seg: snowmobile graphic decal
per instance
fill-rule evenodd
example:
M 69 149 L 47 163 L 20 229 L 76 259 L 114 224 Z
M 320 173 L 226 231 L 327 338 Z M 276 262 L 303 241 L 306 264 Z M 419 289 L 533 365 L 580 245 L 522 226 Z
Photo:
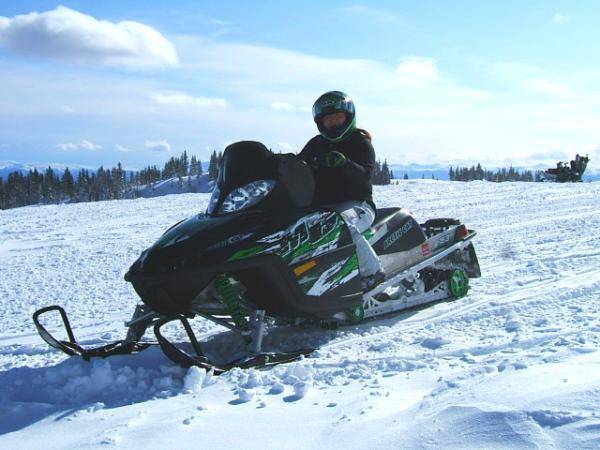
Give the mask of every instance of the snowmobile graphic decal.
M 410 230 L 413 226 L 415 222 L 413 221 L 407 221 L 404 225 L 394 232 L 383 241 L 383 248 L 384 250 L 390 247 Z
M 226 239 L 220 241 L 206 248 L 206 250 L 214 250 L 224 248 L 228 246 L 242 241 L 252 236 L 254 233 L 249 233 L 247 234 L 238 234 L 230 237 Z
M 341 285 L 356 276 L 358 276 L 358 263 L 356 255 L 350 257 L 338 262 L 322 272 L 322 274 L 313 282 L 312 287 L 305 292 L 309 295 L 320 295 Z M 304 280 L 299 280 L 302 285 Z
M 270 245 L 258 245 L 235 253 L 229 260 L 231 261 L 271 252 L 277 254 L 290 264 L 295 264 L 303 260 L 312 258 L 322 254 L 338 246 L 338 239 L 341 233 L 341 219 L 336 213 L 330 212 L 312 214 L 302 218 L 287 229 L 258 239 L 257 243 L 272 244 Z
M 339 215 L 333 212 L 318 212 L 303 217 L 285 230 L 269 235 L 257 240 L 258 245 L 237 252 L 229 258 L 230 261 L 242 259 L 266 253 L 275 253 L 282 257 L 288 264 L 293 265 L 309 260 L 338 247 L 343 222 Z M 309 272 L 298 281 L 304 292 L 311 295 L 321 294 L 342 284 L 358 275 L 358 265 L 356 255 L 337 263 L 320 273 L 318 267 L 314 270 L 303 271 L 296 276 Z

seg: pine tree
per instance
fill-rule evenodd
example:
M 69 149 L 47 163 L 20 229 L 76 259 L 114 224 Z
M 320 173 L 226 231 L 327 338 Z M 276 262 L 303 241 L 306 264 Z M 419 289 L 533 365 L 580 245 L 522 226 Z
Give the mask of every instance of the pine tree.
M 58 200 L 58 188 L 57 190 L 58 185 L 53 169 L 49 166 L 46 170 L 43 177 L 42 191 L 43 201 L 46 203 L 53 203 Z
M 61 190 L 64 197 L 69 200 L 73 199 L 75 195 L 75 183 L 73 177 L 70 172 L 68 168 L 66 168 L 61 179 Z
M 192 155 L 190 159 L 190 163 L 189 174 L 190 176 L 194 176 L 197 175 L 197 163 L 196 156 L 194 155 Z
M 212 151 L 214 152 L 211 154 L 208 171 L 209 176 L 209 180 L 213 181 L 217 179 L 218 175 L 218 157 L 216 151 Z
M 385 185 L 389 185 L 391 181 L 391 175 L 387 161 L 385 159 L 381 169 L 382 175 L 382 184 Z
M 188 151 L 184 150 L 182 155 L 180 158 L 179 171 L 178 175 L 181 177 L 183 176 L 187 176 L 189 173 L 189 161 L 188 157 L 187 152 Z
M 2 177 L 0 175 L 0 210 L 6 209 L 6 195 L 4 185 L 4 181 Z

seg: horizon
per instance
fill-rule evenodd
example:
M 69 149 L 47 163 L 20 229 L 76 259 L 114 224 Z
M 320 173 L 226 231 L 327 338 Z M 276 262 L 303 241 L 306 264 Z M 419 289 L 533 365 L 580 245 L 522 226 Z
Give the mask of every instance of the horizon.
M 600 134 L 596 125 L 600 120 L 600 63 L 589 57 L 600 34 L 594 21 L 600 6 L 588 0 L 575 5 L 562 1 L 482 5 L 464 1 L 450 5 L 427 2 L 343 2 L 295 4 L 292 18 L 288 3 L 249 5 L 234 0 L 210 5 L 181 0 L 167 7 L 154 0 L 141 5 L 110 1 L 94 4 L 78 1 L 7 1 L 0 6 L 0 117 L 0 161 L 11 160 L 29 165 L 41 161 L 62 165 L 111 166 L 120 161 L 126 168 L 160 164 L 185 150 L 205 161 L 213 150 L 222 150 L 229 143 L 243 139 L 257 139 L 275 151 L 296 152 L 317 132 L 309 110 L 315 98 L 328 89 L 343 89 L 356 98 L 358 125 L 372 131 L 377 158 L 393 164 L 466 165 L 480 163 L 486 167 L 531 167 L 571 160 L 576 153 L 590 155 L 590 169 L 600 169 Z
M 480 166 L 485 171 L 495 171 L 511 168 L 519 172 L 541 172 L 549 168 L 542 164 L 523 166 L 510 164 L 506 166 L 488 166 L 477 161 L 473 162 L 455 163 L 446 164 L 442 163 L 427 164 L 411 163 L 397 163 L 377 160 L 379 164 L 387 163 L 390 170 L 397 171 L 393 179 L 401 179 L 402 175 L 408 173 L 413 178 L 419 175 L 430 176 L 437 173 L 436 179 L 446 179 L 451 169 L 462 169 Z M 41 163 L 27 163 L 8 160 L 0 161 L 0 178 L 5 178 L 11 173 L 17 171 L 24 172 L 35 169 L 40 173 L 49 168 L 58 173 L 62 173 L 66 169 L 75 174 L 84 169 L 95 172 L 101 167 L 108 169 L 116 168 L 119 163 L 125 172 L 138 172 L 151 166 L 157 166 L 161 171 L 163 164 L 151 164 L 141 167 L 130 167 L 122 165 L 120 160 L 113 164 L 104 164 L 96 166 L 77 164 L 45 162 Z M 583 178 L 590 181 L 597 180 L 600 170 L 592 168 L 586 171 Z M 198 159 L 202 166 L 203 173 L 208 173 L 209 160 L 203 160 Z M 176 155 L 172 154 L 168 157 L 179 157 L 183 154 Z M 444 178 L 439 178 L 441 172 L 445 174 Z M 188 153 L 189 158 L 196 155 Z

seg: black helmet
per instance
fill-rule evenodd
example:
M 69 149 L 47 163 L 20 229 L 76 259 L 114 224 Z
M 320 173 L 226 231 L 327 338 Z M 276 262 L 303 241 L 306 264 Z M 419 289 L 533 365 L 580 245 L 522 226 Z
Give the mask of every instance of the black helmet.
M 346 138 L 355 128 L 356 123 L 354 102 L 350 96 L 343 92 L 339 91 L 329 91 L 320 96 L 315 102 L 312 110 L 313 114 L 313 118 L 322 136 L 326 139 L 332 142 L 338 142 Z M 330 129 L 324 129 L 322 122 L 323 116 L 343 111 L 346 116 L 346 120 L 341 126 Z

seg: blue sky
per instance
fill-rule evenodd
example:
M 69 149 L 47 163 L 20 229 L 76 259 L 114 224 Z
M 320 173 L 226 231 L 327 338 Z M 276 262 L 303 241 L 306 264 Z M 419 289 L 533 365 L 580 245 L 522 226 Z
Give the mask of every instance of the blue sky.
M 480 161 L 488 165 L 549 163 L 572 157 L 576 152 L 591 154 L 591 167 L 600 166 L 600 73 L 598 17 L 600 4 L 593 1 L 527 1 L 480 2 L 472 1 L 289 2 L 109 1 L 69 1 L 55 2 L 3 1 L 0 5 L 0 160 L 112 165 L 119 161 L 131 168 L 162 162 L 185 149 L 205 159 L 214 150 L 240 139 L 258 139 L 275 150 L 298 151 L 316 131 L 309 110 L 317 95 L 332 88 L 348 91 L 356 100 L 358 124 L 372 132 L 377 155 L 395 163 L 465 163 Z

